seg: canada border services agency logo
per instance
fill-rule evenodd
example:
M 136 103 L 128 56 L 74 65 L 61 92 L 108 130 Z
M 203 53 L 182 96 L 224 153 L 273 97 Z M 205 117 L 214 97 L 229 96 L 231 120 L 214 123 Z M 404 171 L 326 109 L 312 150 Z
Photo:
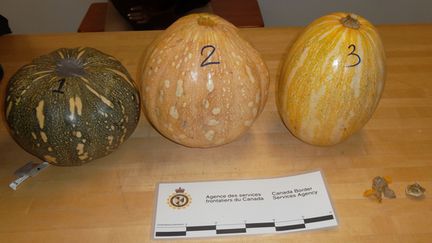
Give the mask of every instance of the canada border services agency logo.
M 186 193 L 184 188 L 178 187 L 180 188 L 175 189 L 175 193 L 170 194 L 167 200 L 168 205 L 172 208 L 175 209 L 182 209 L 186 208 L 191 204 L 192 200 L 191 196 L 187 193 Z

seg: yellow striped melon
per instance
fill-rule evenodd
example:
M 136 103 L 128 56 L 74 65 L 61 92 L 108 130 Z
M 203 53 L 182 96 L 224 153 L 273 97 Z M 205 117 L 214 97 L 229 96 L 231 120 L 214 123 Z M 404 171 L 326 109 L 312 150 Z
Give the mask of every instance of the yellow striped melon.
M 211 147 L 228 143 L 236 139 L 248 130 L 263 109 L 267 98 L 269 82 L 269 74 L 266 66 L 259 54 L 249 43 L 239 36 L 237 28 L 225 20 L 217 16 L 209 14 L 191 14 L 178 20 L 166 30 L 152 43 L 143 59 L 141 78 L 141 93 L 144 111 L 149 120 L 158 131 L 166 137 L 180 144 L 191 147 Z
M 355 14 L 339 13 L 333 13 L 317 19 L 309 25 L 292 45 L 282 63 L 280 77 L 277 87 L 277 101 L 278 109 L 283 121 L 292 134 L 303 141 L 315 145 L 332 145 L 341 142 L 363 127 L 371 117 L 379 102 L 384 87 L 385 71 L 385 56 L 382 43 L 377 31 L 372 24 L 365 19 Z

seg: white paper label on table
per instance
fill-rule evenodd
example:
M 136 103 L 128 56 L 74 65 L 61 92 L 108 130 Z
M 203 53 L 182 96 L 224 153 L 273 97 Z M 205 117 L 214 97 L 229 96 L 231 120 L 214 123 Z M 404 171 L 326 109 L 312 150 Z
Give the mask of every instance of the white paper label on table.
M 159 183 L 158 190 L 154 230 L 154 239 L 167 239 L 195 237 L 209 237 L 233 235 L 241 235 L 271 233 L 282 233 L 323 228 L 337 226 L 337 220 L 321 172 L 317 171 L 303 174 L 279 178 L 248 180 L 213 181 L 205 182 Z

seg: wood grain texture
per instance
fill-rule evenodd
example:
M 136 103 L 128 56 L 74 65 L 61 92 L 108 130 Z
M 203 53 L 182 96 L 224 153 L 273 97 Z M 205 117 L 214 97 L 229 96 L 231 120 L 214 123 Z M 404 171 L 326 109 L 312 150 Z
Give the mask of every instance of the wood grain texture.
M 107 14 L 108 10 L 108 3 L 104 2 L 100 2 L 96 3 L 92 3 L 89 7 L 83 19 L 82 20 L 78 29 L 78 32 L 101 32 L 105 31 L 105 18 Z
M 364 128 L 343 143 L 330 147 L 317 147 L 305 144 L 292 136 L 284 126 L 277 113 L 275 102 L 274 87 L 280 59 L 301 29 L 295 28 L 259 29 L 241 30 L 241 35 L 250 41 L 262 55 L 269 68 L 271 76 L 271 87 L 268 102 L 262 114 L 247 133 L 241 138 L 230 144 L 210 149 L 190 149 L 174 143 L 163 137 L 152 128 L 143 116 L 137 129 L 130 139 L 111 155 L 79 167 L 67 168 L 51 166 L 42 173 L 26 182 L 15 193 L 7 186 L 13 178 L 13 172 L 27 161 L 36 159 L 22 150 L 9 136 L 3 122 L 0 132 L 0 242 L 151 242 L 155 187 L 158 182 L 256 178 L 284 176 L 308 170 L 320 169 L 324 172 L 340 225 L 334 229 L 288 234 L 210 239 L 205 242 L 358 242 L 430 242 L 432 235 L 432 200 L 430 194 L 432 190 L 432 25 L 405 25 L 401 26 L 379 26 L 387 57 L 387 80 L 382 99 L 374 115 Z M 135 78 L 141 52 L 159 32 L 112 32 L 102 33 L 21 36 L 17 35 L 0 37 L 0 61 L 5 71 L 5 76 L 1 84 L 2 100 L 6 82 L 19 67 L 29 62 L 32 58 L 61 47 L 90 46 L 117 57 Z M 363 197 L 362 192 L 371 186 L 371 180 L 375 175 L 390 176 L 394 180 L 390 186 L 396 191 L 397 199 L 385 199 L 381 204 Z M 425 200 L 417 201 L 407 198 L 404 193 L 406 185 L 417 181 L 428 190 Z M 203 242 L 200 239 L 187 242 Z

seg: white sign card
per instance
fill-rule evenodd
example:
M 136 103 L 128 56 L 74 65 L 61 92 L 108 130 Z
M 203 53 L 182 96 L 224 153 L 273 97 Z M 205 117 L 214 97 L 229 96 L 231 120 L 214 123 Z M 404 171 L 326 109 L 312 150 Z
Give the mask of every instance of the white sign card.
M 285 177 L 266 179 L 195 182 L 160 183 L 158 187 L 156 210 L 153 235 L 155 239 L 167 239 L 197 237 L 210 237 L 232 235 L 242 235 L 272 233 L 282 233 L 315 229 L 337 226 L 337 219 L 320 170 L 308 173 Z

